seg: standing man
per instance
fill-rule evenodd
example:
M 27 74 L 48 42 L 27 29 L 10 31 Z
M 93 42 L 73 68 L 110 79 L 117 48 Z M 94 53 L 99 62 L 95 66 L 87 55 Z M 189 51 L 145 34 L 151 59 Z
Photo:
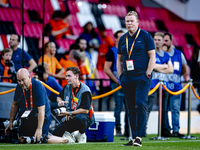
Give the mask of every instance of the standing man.
M 14 62 L 16 71 L 17 71 L 21 68 L 23 68 L 22 64 L 22 51 L 24 54 L 24 58 L 23 58 L 24 60 L 23 61 L 28 62 L 29 66 L 28 70 L 30 74 L 32 71 L 37 65 L 33 58 L 31 58 L 31 57 L 28 53 L 23 50 L 19 48 L 18 47 L 18 46 L 20 42 L 20 36 L 16 34 L 12 34 L 10 37 L 9 45 L 12 50 L 13 50 L 12 61 Z
M 27 69 L 21 68 L 23 69 L 18 70 L 17 74 L 17 78 L 18 84 L 16 88 L 14 99 L 11 109 L 10 114 L 10 122 L 5 131 L 6 133 L 9 129 L 13 130 L 12 129 L 13 122 L 18 111 L 19 109 L 19 115 L 17 115 L 21 118 L 22 122 L 19 131 L 19 140 L 20 144 L 25 142 L 24 136 L 28 136 L 30 137 L 34 136 L 39 142 L 42 136 L 43 135 L 48 136 L 49 127 L 51 120 L 50 111 L 50 107 L 47 96 L 46 91 L 44 87 L 41 83 L 30 77 L 30 75 Z
M 68 67 L 67 70 L 66 75 L 66 79 L 68 83 L 63 89 L 57 98 L 58 106 L 64 107 L 62 106 L 66 105 L 64 106 L 70 110 L 62 112 L 61 111 L 61 116 L 65 116 L 65 121 L 60 124 L 53 132 L 53 135 L 59 136 L 60 137 L 64 135 L 62 134 L 66 135 L 72 139 L 71 134 L 69 134 L 77 130 L 79 131 L 75 136 L 76 140 L 80 143 L 86 143 L 86 137 L 85 132 L 88 127 L 94 123 L 94 119 L 93 112 L 91 104 L 91 95 L 92 95 L 88 86 L 83 83 L 79 81 L 80 75 L 80 70 L 76 67 Z
M 170 89 L 168 90 L 175 91 L 173 92 L 178 91 L 182 89 L 181 82 L 181 75 L 182 75 L 186 72 L 187 68 L 187 63 L 185 58 L 182 52 L 174 48 L 172 44 L 172 35 L 169 33 L 165 33 L 164 36 L 164 46 L 166 46 L 166 52 L 170 55 L 174 70 L 175 71 L 171 74 L 168 74 L 168 86 L 166 86 Z M 180 137 L 185 135 L 179 133 L 179 127 L 180 129 L 179 123 L 179 119 L 181 103 L 181 99 L 182 95 L 173 95 L 169 94 L 169 101 L 170 99 L 169 107 L 171 111 L 172 115 L 172 124 L 173 132 L 172 136 L 175 137 Z M 169 132 L 171 130 L 169 124 L 168 120 L 168 116 L 167 117 L 166 124 L 168 127 Z
M 111 48 L 108 52 L 105 57 L 104 72 L 109 76 L 111 80 L 111 84 L 112 90 L 116 88 L 120 85 L 119 82 L 119 77 L 117 71 L 117 64 L 116 66 L 117 60 L 117 54 L 118 44 L 120 37 L 125 33 L 121 30 L 119 30 L 114 34 L 115 40 L 115 46 Z M 115 107 L 114 111 L 115 121 L 116 132 L 116 136 L 122 136 L 121 129 L 120 118 L 120 114 L 122 110 L 124 101 L 124 94 L 122 88 L 114 93 L 113 94 L 115 102 Z M 125 117 L 125 131 L 124 136 L 129 137 L 129 130 L 128 115 L 126 105 L 125 108 L 126 112 Z
M 139 24 L 138 15 L 135 11 L 129 11 L 125 18 L 126 27 L 128 31 L 120 38 L 118 46 L 117 70 L 121 83 L 122 88 L 124 92 L 129 112 L 129 117 L 132 134 L 133 139 L 123 146 L 142 146 L 142 137 L 146 136 L 145 129 L 146 131 L 146 113 L 147 105 L 146 107 L 147 98 L 151 82 L 151 73 L 154 67 L 155 61 L 155 48 L 153 39 L 149 33 L 143 30 L 138 27 Z
M 159 80 L 162 80 L 166 87 L 168 83 L 167 77 L 167 73 L 173 73 L 173 66 L 169 54 L 165 52 L 161 49 L 163 45 L 164 39 L 164 34 L 160 32 L 156 32 L 154 35 L 154 39 L 156 54 L 156 63 L 154 67 L 154 69 L 152 73 L 152 79 L 150 89 L 153 89 L 159 82 Z M 163 92 L 162 99 L 162 135 L 167 137 L 170 136 L 170 132 L 168 132 L 166 125 L 166 118 L 168 111 L 167 107 L 169 94 L 168 93 L 168 92 L 163 89 L 162 94 Z M 159 90 L 156 90 L 154 93 L 148 96 L 147 109 L 147 120 L 148 122 L 149 115 L 152 110 L 154 102 L 158 99 Z

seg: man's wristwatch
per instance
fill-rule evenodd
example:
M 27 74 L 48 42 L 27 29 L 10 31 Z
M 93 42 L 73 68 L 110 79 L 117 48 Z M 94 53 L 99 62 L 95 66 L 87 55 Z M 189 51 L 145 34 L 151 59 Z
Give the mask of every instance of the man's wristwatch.
M 72 112 L 70 111 L 69 110 L 69 115 L 72 116 Z
M 146 75 L 149 79 L 151 76 L 151 74 L 146 73 Z

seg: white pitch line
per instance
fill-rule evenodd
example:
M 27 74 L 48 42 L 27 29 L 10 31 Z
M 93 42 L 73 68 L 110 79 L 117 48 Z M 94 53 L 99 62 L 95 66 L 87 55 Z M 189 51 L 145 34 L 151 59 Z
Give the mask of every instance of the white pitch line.
M 170 143 L 177 142 L 175 143 L 179 142 L 177 143 L 186 142 L 200 142 L 200 140 L 191 140 L 177 141 L 169 141 L 165 140 L 167 141 L 157 140 L 158 141 L 153 140 L 151 141 L 143 141 L 143 143 L 156 143 L 169 142 Z M 22 146 L 35 145 L 39 146 L 40 144 L 30 144 L 26 145 L 28 144 L 13 144 L 11 145 L 0 145 L 0 147 L 6 146 L 10 147 L 9 146 L 13 147 L 11 146 Z M 85 143 L 89 145 L 92 144 L 90 145 L 95 144 L 100 144 L 107 143 L 108 145 L 109 142 L 90 142 Z M 127 143 L 125 142 L 111 142 L 109 143 L 117 143 L 115 144 L 120 143 Z M 63 145 L 61 144 L 46 144 L 45 145 Z M 79 144 L 84 144 L 82 143 L 75 143 L 76 145 Z M 75 145 L 73 144 L 67 144 L 70 145 Z M 45 144 L 41 144 L 42 145 L 43 145 Z

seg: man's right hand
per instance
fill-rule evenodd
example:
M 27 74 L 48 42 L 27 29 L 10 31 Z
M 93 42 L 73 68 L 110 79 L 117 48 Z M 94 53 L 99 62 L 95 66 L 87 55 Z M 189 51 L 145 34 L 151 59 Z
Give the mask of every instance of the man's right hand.
M 60 101 L 58 104 L 58 106 L 64 106 L 64 101 Z
M 13 124 L 14 123 L 10 122 L 9 123 L 5 130 L 5 134 L 7 134 L 7 132 L 10 128 L 11 131 L 13 128 Z
M 58 106 L 64 106 L 65 103 L 69 103 L 65 101 L 60 101 L 59 103 L 58 101 Z

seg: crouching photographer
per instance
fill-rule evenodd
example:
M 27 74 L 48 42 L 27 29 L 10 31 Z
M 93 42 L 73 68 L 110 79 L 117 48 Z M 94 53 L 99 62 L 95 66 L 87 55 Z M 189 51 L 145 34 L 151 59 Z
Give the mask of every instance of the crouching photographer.
M 21 124 L 19 127 L 19 143 L 38 143 L 47 142 L 47 138 L 49 130 L 49 126 L 51 121 L 50 110 L 50 104 L 49 104 L 45 88 L 44 87 L 40 82 L 30 77 L 30 75 L 27 69 L 21 68 L 17 73 L 17 79 L 18 83 L 15 91 L 14 100 L 11 107 L 10 116 L 10 121 L 6 129 L 5 130 L 5 134 L 8 134 L 9 130 L 13 130 L 13 122 L 15 118 L 17 113 L 19 113 L 18 117 L 19 116 L 21 120 Z M 26 138 L 27 137 L 32 137 L 32 139 Z
M 66 75 L 66 79 L 68 83 L 63 89 L 57 98 L 58 106 L 62 107 L 53 111 L 59 116 L 65 116 L 64 119 L 52 133 L 54 135 L 61 137 L 63 136 L 69 139 L 73 142 L 84 143 L 86 143 L 87 139 L 85 133 L 86 129 L 92 125 L 95 122 L 94 119 L 93 111 L 91 103 L 91 93 L 89 87 L 83 83 L 79 81 L 80 74 L 80 70 L 76 67 L 68 67 L 67 70 Z M 74 135 L 74 139 L 71 133 L 72 133 L 78 130 L 78 132 Z

